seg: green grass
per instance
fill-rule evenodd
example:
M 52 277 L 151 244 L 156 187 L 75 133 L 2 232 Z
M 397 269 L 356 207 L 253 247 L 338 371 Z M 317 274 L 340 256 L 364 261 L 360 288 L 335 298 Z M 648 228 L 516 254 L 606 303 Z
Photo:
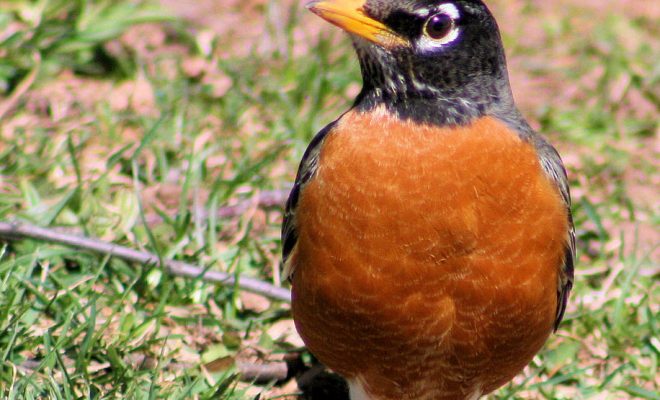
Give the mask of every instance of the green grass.
M 266 22 L 266 31 L 286 37 L 284 48 L 252 41 L 247 55 L 234 55 L 231 36 L 211 34 L 150 3 L 122 1 L 0 1 L 0 113 L 0 161 L 0 220 L 17 220 L 94 237 L 214 269 L 277 281 L 280 209 L 254 209 L 234 218 L 213 217 L 219 208 L 263 191 L 289 187 L 305 146 L 313 134 L 349 105 L 359 79 L 358 67 L 346 39 L 338 33 L 295 36 L 295 28 L 306 23 L 302 9 L 273 2 L 257 10 L 267 15 L 279 7 L 285 23 Z M 531 110 L 530 118 L 559 146 L 567 161 L 573 187 L 579 258 L 576 285 L 565 322 L 525 372 L 492 398 L 599 399 L 660 398 L 658 376 L 660 342 L 657 237 L 647 233 L 658 229 L 657 204 L 637 191 L 657 185 L 657 170 L 650 147 L 657 134 L 658 33 L 651 17 L 629 17 L 614 9 L 586 35 L 572 35 L 571 24 L 585 19 L 577 8 L 549 17 L 531 6 L 525 9 L 525 20 L 539 23 L 545 54 L 570 58 L 569 63 L 529 63 L 511 73 L 555 77 L 563 89 L 576 88 L 579 95 L 567 95 Z M 239 382 L 233 368 L 216 368 L 208 362 L 226 359 L 278 358 L 297 344 L 272 327 L 290 318 L 286 305 L 260 298 L 256 307 L 239 289 L 165 275 L 158 267 L 128 264 L 122 260 L 37 241 L 0 241 L 0 397 L 12 399 L 133 398 L 214 398 L 241 399 L 273 396 L 273 384 L 255 385 Z M 538 44 L 517 44 L 515 30 L 504 33 L 510 59 L 538 56 Z

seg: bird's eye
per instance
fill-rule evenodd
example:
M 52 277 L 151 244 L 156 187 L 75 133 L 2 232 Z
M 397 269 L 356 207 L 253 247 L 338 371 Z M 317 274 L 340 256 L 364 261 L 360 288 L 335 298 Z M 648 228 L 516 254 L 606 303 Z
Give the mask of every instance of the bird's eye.
M 423 27 L 423 34 L 419 36 L 415 43 L 417 50 L 421 52 L 434 52 L 454 42 L 459 38 L 461 31 L 461 25 L 459 22 L 461 18 L 461 14 L 459 8 L 452 2 L 448 1 L 440 5 L 427 17 Z
M 436 40 L 441 39 L 445 37 L 451 32 L 454 25 L 454 19 L 446 13 L 438 13 L 431 16 L 426 22 L 424 29 L 425 34 L 429 37 Z

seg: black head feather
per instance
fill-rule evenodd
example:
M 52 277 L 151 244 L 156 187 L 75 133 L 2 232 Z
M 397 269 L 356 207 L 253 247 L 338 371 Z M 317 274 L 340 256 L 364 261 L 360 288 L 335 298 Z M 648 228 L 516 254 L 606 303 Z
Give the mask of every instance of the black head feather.
M 364 86 L 356 102 L 357 107 L 364 110 L 383 105 L 403 118 L 411 118 L 422 122 L 444 124 L 465 124 L 475 118 L 489 113 L 498 114 L 512 114 L 506 120 L 519 115 L 514 106 L 508 78 L 505 55 L 496 21 L 486 6 L 480 0 L 452 0 L 448 1 L 410 0 L 405 1 L 385 0 L 368 0 L 363 8 L 366 15 L 382 23 L 405 39 L 407 45 L 387 48 L 353 35 L 353 40 L 361 64 Z M 441 40 L 433 40 L 425 30 L 429 19 L 435 15 L 451 14 L 455 37 L 445 43 Z

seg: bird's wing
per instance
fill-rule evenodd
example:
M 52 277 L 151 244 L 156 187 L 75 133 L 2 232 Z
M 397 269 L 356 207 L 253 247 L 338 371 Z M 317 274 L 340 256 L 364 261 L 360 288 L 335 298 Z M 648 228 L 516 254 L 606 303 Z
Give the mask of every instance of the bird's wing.
M 282 250 L 283 276 L 290 280 L 295 268 L 291 263 L 290 256 L 296 244 L 298 237 L 296 222 L 296 211 L 300 195 L 306 185 L 313 177 L 318 167 L 318 160 L 323 141 L 335 125 L 337 120 L 329 124 L 316 134 L 307 148 L 300 163 L 295 182 L 286 203 L 281 234 Z
M 573 285 L 574 277 L 574 266 L 576 253 L 575 242 L 575 234 L 573 221 L 571 211 L 571 200 L 566 171 L 559 155 L 555 148 L 543 140 L 538 149 L 541 165 L 547 176 L 554 182 L 560 193 L 562 199 L 566 207 L 569 226 L 567 234 L 564 260 L 561 269 L 559 277 L 557 299 L 557 307 L 555 323 L 555 330 L 556 330 L 564 315 L 570 291 Z

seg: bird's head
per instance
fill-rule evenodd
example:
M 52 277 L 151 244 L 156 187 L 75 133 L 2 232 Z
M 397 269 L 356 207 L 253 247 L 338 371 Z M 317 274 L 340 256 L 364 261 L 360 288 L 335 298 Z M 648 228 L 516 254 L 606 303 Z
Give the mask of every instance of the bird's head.
M 365 110 L 383 105 L 402 118 L 410 118 L 423 122 L 447 125 L 468 123 L 473 119 L 486 114 L 515 110 L 509 86 L 504 53 L 498 28 L 493 16 L 481 0 L 318 0 L 309 4 L 309 10 L 351 34 L 360 62 L 364 86 L 356 102 L 356 107 Z

